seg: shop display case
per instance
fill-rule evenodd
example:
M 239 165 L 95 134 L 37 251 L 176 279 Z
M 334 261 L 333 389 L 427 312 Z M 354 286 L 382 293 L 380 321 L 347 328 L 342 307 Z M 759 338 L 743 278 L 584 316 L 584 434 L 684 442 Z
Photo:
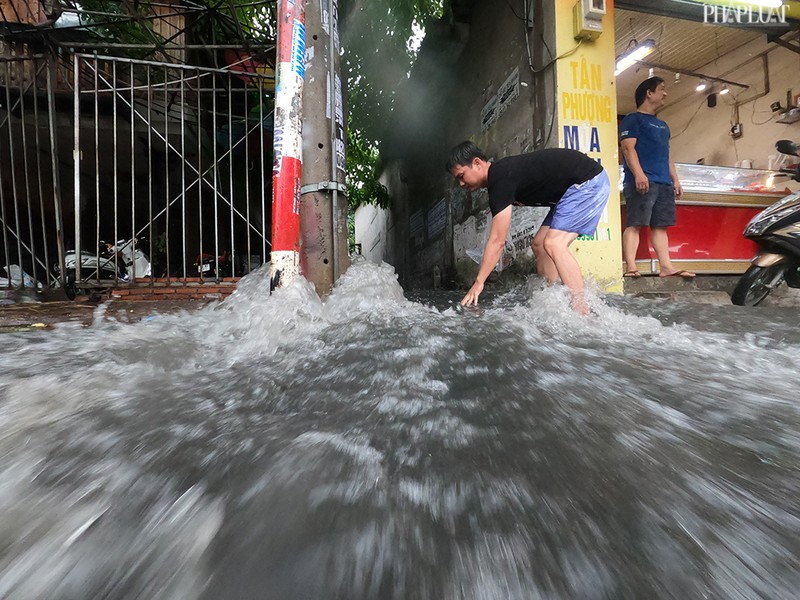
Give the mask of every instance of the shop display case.
M 756 244 L 744 238 L 742 232 L 752 217 L 788 193 L 787 178 L 773 171 L 722 167 L 677 163 L 676 167 L 683 189 L 683 195 L 677 202 L 677 224 L 668 229 L 671 260 L 677 268 L 710 274 L 736 274 L 745 272 L 757 250 Z M 656 255 L 651 243 L 649 228 L 642 228 L 636 260 L 639 270 L 644 274 L 657 273 L 659 269 Z M 620 195 L 622 199 L 623 228 L 625 225 L 625 201 L 621 193 L 622 173 L 620 179 Z

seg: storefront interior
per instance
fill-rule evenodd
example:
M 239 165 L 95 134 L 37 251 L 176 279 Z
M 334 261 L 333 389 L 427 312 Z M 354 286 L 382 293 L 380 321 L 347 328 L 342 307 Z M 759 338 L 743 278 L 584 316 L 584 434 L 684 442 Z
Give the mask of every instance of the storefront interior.
M 678 202 L 678 224 L 670 230 L 670 250 L 678 266 L 701 273 L 743 273 L 755 251 L 751 242 L 742 238 L 741 232 L 751 217 L 799 185 L 776 171 L 796 163 L 797 159 L 775 151 L 775 141 L 786 138 L 800 143 L 800 33 L 796 23 L 792 30 L 776 30 L 762 23 L 745 26 L 714 25 L 697 19 L 697 12 L 682 14 L 677 8 L 667 15 L 663 7 L 681 3 L 663 2 L 659 11 L 646 2 L 640 4 L 650 12 L 629 9 L 627 3 L 615 10 L 616 55 L 618 60 L 639 47 L 644 55 L 616 75 L 618 119 L 635 110 L 634 89 L 648 77 L 659 76 L 665 81 L 668 94 L 665 105 L 656 115 L 668 123 L 671 131 L 670 150 L 685 192 Z M 645 229 L 636 262 L 643 273 L 658 273 L 658 266 Z

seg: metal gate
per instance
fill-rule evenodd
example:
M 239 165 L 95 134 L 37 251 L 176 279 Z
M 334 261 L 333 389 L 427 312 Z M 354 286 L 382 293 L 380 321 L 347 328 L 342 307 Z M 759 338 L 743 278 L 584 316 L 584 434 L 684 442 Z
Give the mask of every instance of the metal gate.
M 54 56 L 0 56 L 0 227 L 2 231 L 0 246 L 0 289 L 31 288 L 41 291 L 56 284 L 59 264 L 63 249 L 60 242 L 62 231 L 54 103 L 54 81 L 58 73 Z
M 122 282 L 141 284 L 195 282 L 214 282 L 238 278 L 269 259 L 272 158 L 272 105 L 273 77 L 246 61 L 225 70 L 78 54 L 73 57 L 74 118 L 74 150 L 73 203 L 64 209 L 65 219 L 74 223 L 66 237 L 66 269 L 76 288 L 117 286 Z

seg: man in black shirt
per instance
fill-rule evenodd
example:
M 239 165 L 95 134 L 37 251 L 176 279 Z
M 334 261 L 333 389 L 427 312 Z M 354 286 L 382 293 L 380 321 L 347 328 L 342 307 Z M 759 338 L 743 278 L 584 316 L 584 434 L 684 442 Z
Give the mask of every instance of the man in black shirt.
M 572 307 L 583 315 L 589 312 L 583 293 L 584 282 L 579 264 L 568 248 L 578 235 L 594 233 L 608 200 L 610 188 L 608 176 L 600 164 L 577 150 L 555 148 L 504 158 L 492 163 L 475 144 L 467 141 L 452 149 L 446 167 L 461 187 L 470 191 L 488 187 L 490 209 L 493 217 L 488 239 L 474 284 L 461 302 L 462 306 L 476 304 L 484 286 L 484 282 L 501 257 L 511 222 L 512 205 L 539 206 L 551 206 L 550 211 L 532 241 L 538 272 L 552 284 L 559 278 L 570 290 Z

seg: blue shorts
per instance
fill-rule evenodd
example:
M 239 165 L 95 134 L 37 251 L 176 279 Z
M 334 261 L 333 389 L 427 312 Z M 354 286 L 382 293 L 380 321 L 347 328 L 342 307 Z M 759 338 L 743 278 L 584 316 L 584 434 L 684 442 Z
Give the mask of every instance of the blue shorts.
M 551 209 L 541 225 L 558 230 L 577 233 L 581 235 L 589 235 L 595 232 L 600 219 L 609 199 L 610 185 L 607 173 L 604 169 L 600 174 L 583 183 L 570 186 L 560 200 Z

